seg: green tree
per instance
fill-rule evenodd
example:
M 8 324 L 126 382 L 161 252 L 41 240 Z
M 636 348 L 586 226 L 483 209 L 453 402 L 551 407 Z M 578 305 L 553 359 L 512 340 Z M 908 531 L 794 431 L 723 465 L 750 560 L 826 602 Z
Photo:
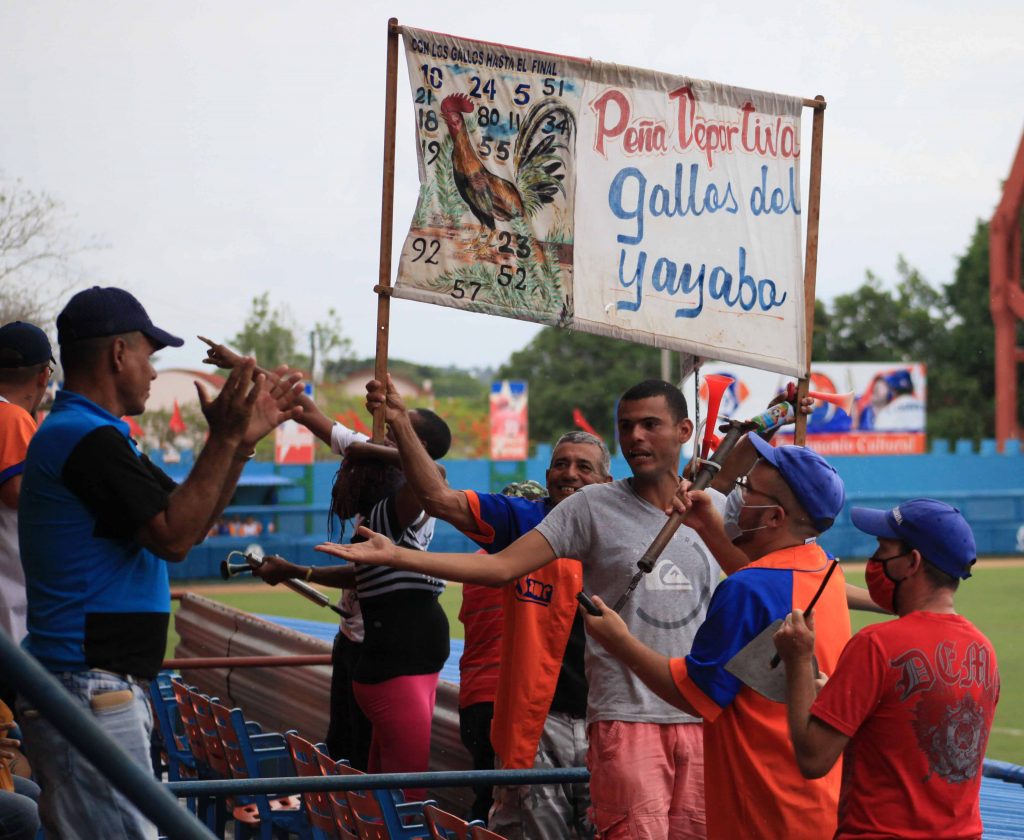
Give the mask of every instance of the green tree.
M 979 221 L 966 251 L 960 256 L 952 282 L 944 287 L 946 305 L 952 316 L 945 336 L 934 348 L 932 366 L 929 370 L 929 432 L 937 437 L 982 439 L 994 436 L 995 351 L 994 330 L 990 309 L 989 248 L 989 224 Z M 1024 413 L 1024 367 L 1018 367 L 1018 418 Z M 1024 330 L 1018 324 L 1018 345 L 1024 344 Z
M 26 189 L 19 180 L 7 178 L 0 174 L 0 324 L 15 320 L 31 321 L 45 327 L 52 322 L 66 295 L 78 279 L 79 270 L 73 258 L 83 251 L 97 247 L 97 242 L 80 242 L 71 231 L 66 210 L 60 201 L 45 193 Z
M 525 379 L 529 384 L 529 428 L 533 442 L 552 442 L 563 433 L 574 428 L 573 409 L 577 407 L 609 445 L 614 440 L 613 411 L 615 400 L 624 390 L 643 379 L 661 377 L 660 349 L 596 335 L 546 327 L 525 348 L 512 354 L 508 362 L 498 370 L 497 379 Z
M 303 352 L 307 338 L 315 348 L 318 368 L 324 369 L 332 363 L 331 357 L 348 356 L 352 344 L 342 331 L 341 320 L 334 309 L 329 309 L 324 320 L 316 322 L 308 333 L 301 332 L 287 306 L 271 306 L 269 291 L 252 298 L 250 312 L 241 330 L 229 342 L 239 351 L 256 357 L 261 366 L 271 368 L 283 364 L 308 370 L 312 360 L 310 354 Z
M 887 290 L 878 276 L 869 271 L 864 284 L 852 293 L 837 296 L 829 309 L 817 301 L 814 355 L 815 361 L 921 361 L 931 354 L 935 342 L 945 332 L 949 317 L 945 295 L 927 283 L 920 273 L 900 257 L 897 263 L 898 281 L 893 290 Z
M 251 310 L 241 330 L 234 337 L 231 342 L 240 352 L 255 356 L 261 366 L 271 368 L 281 364 L 294 364 L 296 360 L 296 325 L 287 307 L 271 308 L 268 291 L 252 299 Z
M 315 359 L 316 367 L 321 371 L 326 371 L 329 365 L 338 359 L 350 357 L 352 348 L 351 340 L 343 334 L 341 320 L 335 309 L 331 308 L 327 311 L 325 320 L 315 322 L 310 334 L 311 351 L 315 353 Z M 316 376 L 315 370 L 312 375 Z
M 994 331 L 989 305 L 989 224 L 978 221 L 966 251 L 960 256 L 952 281 L 936 289 L 901 257 L 897 264 L 898 281 L 893 289 L 887 289 L 879 277 L 869 272 L 865 283 L 854 292 L 836 297 L 830 305 L 816 301 L 814 361 L 922 361 L 928 368 L 928 434 L 933 438 L 980 440 L 994 435 Z M 1020 401 L 1019 413 L 1024 410 L 1024 369 L 1018 385 Z M 1018 343 L 1024 343 L 1024 330 L 1019 331 Z

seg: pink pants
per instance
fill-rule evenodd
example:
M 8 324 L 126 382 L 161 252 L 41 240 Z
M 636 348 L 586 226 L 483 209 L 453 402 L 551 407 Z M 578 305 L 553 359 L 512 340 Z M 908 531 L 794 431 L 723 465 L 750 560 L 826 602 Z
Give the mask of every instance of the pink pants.
M 594 823 L 598 837 L 607 840 L 702 840 L 706 837 L 702 724 L 698 723 L 660 724 L 617 721 L 598 721 L 590 725 L 587 764 L 591 774 L 591 797 Z
M 439 673 L 402 676 L 374 684 L 353 682 L 353 691 L 358 704 L 372 724 L 372 736 L 367 771 L 374 773 L 426 772 L 428 768 L 430 753 L 431 727 Z M 425 788 L 405 790 L 406 801 L 419 801 L 425 799 Z

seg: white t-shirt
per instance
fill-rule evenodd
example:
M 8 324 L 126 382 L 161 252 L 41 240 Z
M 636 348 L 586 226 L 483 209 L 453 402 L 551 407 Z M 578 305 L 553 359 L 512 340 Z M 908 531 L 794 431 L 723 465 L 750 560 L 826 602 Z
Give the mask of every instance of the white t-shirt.
M 368 436 L 360 432 L 351 429 L 339 422 L 335 422 L 331 430 L 331 448 L 334 453 L 343 456 L 345 450 L 352 444 L 358 442 L 365 442 L 369 440 Z
M 355 590 L 342 589 L 337 605 L 351 614 L 350 618 L 342 618 L 340 622 L 340 632 L 353 642 L 360 643 L 364 640 L 364 629 L 362 615 Z M 339 422 L 335 422 L 331 430 L 331 438 L 330 447 L 334 453 L 343 456 L 345 451 L 353 442 L 365 442 L 369 440 L 367 435 L 351 429 Z M 357 528 L 361 523 L 361 519 L 357 518 L 353 528 Z
M 667 521 L 665 512 L 639 497 L 627 479 L 586 486 L 555 507 L 536 528 L 558 557 L 578 558 L 582 563 L 585 592 L 599 596 L 610 606 L 616 604 L 637 570 L 637 561 Z M 676 532 L 650 574 L 645 575 L 620 613 L 631 633 L 649 647 L 671 658 L 688 654 L 695 634 L 705 617 L 709 600 L 720 579 L 720 567 L 697 533 L 684 525 Z M 674 723 L 699 721 L 658 698 L 632 671 L 588 637 L 585 659 L 589 688 L 587 722 L 606 720 L 659 723 Z M 708 491 L 720 513 L 725 504 L 725 496 L 713 490 Z

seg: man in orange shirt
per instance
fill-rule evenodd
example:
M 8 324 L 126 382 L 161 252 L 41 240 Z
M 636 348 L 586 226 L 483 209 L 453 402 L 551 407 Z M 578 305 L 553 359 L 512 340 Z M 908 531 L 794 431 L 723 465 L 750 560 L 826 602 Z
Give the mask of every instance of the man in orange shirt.
M 17 509 L 25 457 L 29 442 L 36 429 L 35 413 L 45 394 L 53 368 L 52 348 L 46 334 L 37 326 L 23 322 L 13 322 L 0 327 L 0 627 L 17 643 L 26 635 L 26 603 L 25 583 L 18 547 Z
M 724 567 L 738 549 L 750 561 L 718 586 L 688 656 L 670 659 L 635 640 L 620 617 L 595 597 L 603 615 L 586 617 L 588 633 L 639 676 L 662 700 L 704 719 L 705 798 L 708 840 L 759 839 L 830 840 L 835 830 L 840 775 L 838 766 L 822 779 L 810 783 L 803 778 L 790 749 L 785 704 L 764 697 L 725 668 L 733 657 L 775 620 L 784 618 L 797 605 L 805 608 L 825 578 L 831 563 L 815 539 L 830 526 L 845 502 L 843 483 L 833 468 L 814 451 L 793 445 L 775 448 L 752 434 L 750 440 L 760 457 L 750 472 L 740 480 L 727 509 L 735 512 L 733 541 L 727 535 L 723 520 L 704 493 L 690 493 L 688 522 Z M 843 575 L 837 570 L 825 587 L 815 609 L 819 631 L 814 650 L 821 670 L 830 673 L 851 633 Z

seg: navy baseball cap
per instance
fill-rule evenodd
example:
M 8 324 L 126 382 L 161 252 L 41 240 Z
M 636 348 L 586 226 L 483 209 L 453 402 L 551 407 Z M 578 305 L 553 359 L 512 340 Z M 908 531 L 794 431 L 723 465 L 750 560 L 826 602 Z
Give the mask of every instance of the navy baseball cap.
M 58 343 L 62 345 L 79 340 L 109 336 L 138 331 L 147 336 L 160 349 L 167 346 L 180 347 L 184 341 L 154 325 L 140 302 L 128 292 L 120 288 L 95 286 L 74 295 L 57 318 Z
M 35 325 L 25 322 L 15 321 L 0 327 L 0 368 L 6 369 L 28 367 L 54 361 L 50 342 L 44 331 Z
M 851 519 L 855 527 L 872 536 L 903 541 L 921 553 L 928 561 L 951 576 L 963 579 L 971 576 L 971 568 L 976 561 L 976 545 L 972 530 L 958 509 L 935 499 L 921 498 L 902 502 L 890 510 L 882 510 L 856 507 L 851 510 Z
M 841 511 L 845 501 L 845 490 L 843 482 L 835 469 L 818 453 L 808 448 L 792 445 L 775 447 L 755 434 L 749 434 L 748 438 L 761 458 L 776 468 L 810 517 L 819 532 L 827 530 Z

